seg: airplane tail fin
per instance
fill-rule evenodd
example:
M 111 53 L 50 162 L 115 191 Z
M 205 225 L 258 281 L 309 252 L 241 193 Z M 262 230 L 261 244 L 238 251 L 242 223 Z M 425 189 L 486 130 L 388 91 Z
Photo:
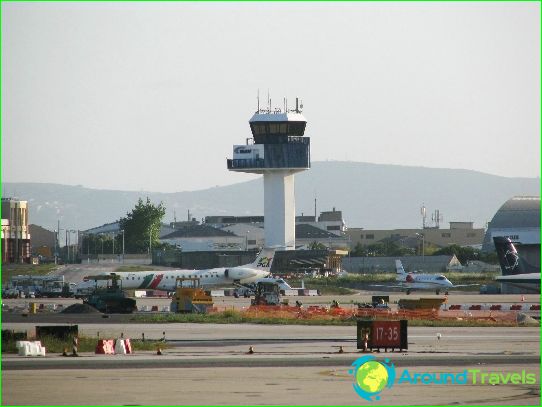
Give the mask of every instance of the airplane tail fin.
M 275 249 L 271 248 L 263 248 L 256 258 L 254 262 L 251 264 L 252 268 L 268 271 L 272 270 L 271 269 L 273 260 L 275 252 Z
M 406 273 L 403 267 L 401 260 L 396 259 L 395 261 L 396 269 L 396 273 L 397 275 L 401 275 L 406 274 Z
M 514 245 L 510 239 L 506 237 L 497 236 L 493 238 L 503 275 L 516 274 L 520 274 L 524 272 L 521 268 L 521 264 L 519 255 Z

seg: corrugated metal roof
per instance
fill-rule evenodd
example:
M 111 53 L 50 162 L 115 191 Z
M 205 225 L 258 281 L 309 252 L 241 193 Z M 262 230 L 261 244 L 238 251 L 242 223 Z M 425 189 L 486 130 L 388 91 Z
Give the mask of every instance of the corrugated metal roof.
M 210 226 L 204 225 L 195 225 L 193 226 L 180 228 L 169 234 L 165 236 L 161 237 L 161 239 L 166 239 L 186 237 L 204 237 L 237 236 L 230 232 L 215 228 Z
M 529 227 L 540 227 L 540 197 L 535 197 L 531 196 L 519 197 L 518 196 L 510 199 L 504 203 L 496 213 L 490 223 L 490 228 L 506 228 Z

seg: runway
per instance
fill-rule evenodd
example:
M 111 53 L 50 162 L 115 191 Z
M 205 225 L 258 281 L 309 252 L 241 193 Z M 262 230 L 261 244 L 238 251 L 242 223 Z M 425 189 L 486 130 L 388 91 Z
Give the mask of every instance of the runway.
M 165 330 L 167 340 L 174 346 L 159 357 L 152 352 L 141 352 L 131 355 L 104 355 L 84 354 L 79 358 L 63 358 L 57 355 L 50 355 L 43 359 L 18 357 L 14 355 L 4 356 L 2 363 L 4 404 L 123 405 L 279 404 L 358 405 L 366 402 L 352 391 L 353 378 L 347 373 L 353 361 L 363 355 L 356 348 L 354 326 L 295 326 L 192 324 L 79 324 L 80 332 L 90 334 L 101 328 L 101 337 L 108 335 L 114 337 L 123 332 L 125 337 L 138 337 L 143 330 L 148 338 L 159 338 Z M 540 337 L 538 328 L 445 328 L 411 327 L 409 331 L 409 351 L 400 353 L 374 353 L 377 359 L 389 358 L 399 371 L 406 368 L 413 372 L 458 372 L 464 369 L 480 368 L 496 372 L 514 372 L 526 369 L 537 374 L 537 385 L 423 385 L 400 384 L 386 390 L 378 404 L 418 405 L 423 404 L 516 404 L 537 405 L 539 401 L 539 354 Z M 247 355 L 248 345 L 253 345 L 256 353 Z M 9 328 L 25 328 L 19 324 L 8 323 Z M 344 353 L 338 353 L 339 346 L 343 347 Z M 436 333 L 441 333 L 441 339 L 437 340 Z

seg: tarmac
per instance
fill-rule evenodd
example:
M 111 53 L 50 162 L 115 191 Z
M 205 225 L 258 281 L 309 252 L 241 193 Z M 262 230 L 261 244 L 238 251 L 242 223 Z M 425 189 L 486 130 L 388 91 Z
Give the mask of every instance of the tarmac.
M 480 369 L 486 372 L 513 373 L 525 370 L 536 374 L 536 384 L 503 384 L 499 385 L 475 384 L 397 384 L 382 391 L 380 400 L 366 401 L 356 394 L 353 388 L 354 380 L 349 371 L 353 362 L 363 355 L 356 347 L 356 327 L 351 326 L 259 325 L 251 324 L 133 323 L 130 315 L 68 314 L 43 312 L 24 316 L 20 311 L 5 312 L 7 308 L 14 310 L 28 306 L 29 302 L 61 304 L 66 307 L 81 300 L 69 299 L 18 299 L 3 301 L 2 328 L 32 333 L 36 325 L 78 324 L 80 335 L 104 338 L 118 338 L 122 334 L 128 338 L 165 339 L 172 348 L 164 349 L 161 357 L 150 351 L 126 355 L 98 355 L 83 352 L 80 357 L 64 357 L 50 353 L 44 358 L 29 358 L 2 354 L 2 405 L 317 405 L 446 405 L 455 404 L 498 405 L 540 405 L 540 327 L 408 327 L 409 349 L 403 352 L 371 353 L 379 360 L 389 359 L 395 366 L 398 378 L 406 368 L 413 374 L 431 372 L 457 373 L 467 369 Z M 475 292 L 450 292 L 447 304 L 525 304 L 540 304 L 540 296 L 533 295 L 481 295 Z M 370 302 L 373 292 L 362 292 L 346 296 L 290 297 L 291 304 L 298 298 L 305 305 L 328 305 L 335 298 L 345 307 L 355 307 L 355 302 Z M 224 297 L 214 299 L 217 307 L 241 309 L 249 305 L 249 299 Z M 156 305 L 161 309 L 171 302 L 166 298 L 137 298 L 138 306 Z M 390 303 L 406 297 L 404 293 L 381 293 L 390 295 Z M 434 293 L 412 293 L 408 298 L 435 297 Z M 253 346 L 255 354 L 247 354 L 249 346 Z
M 364 355 L 356 347 L 354 326 L 338 326 L 183 324 L 79 324 L 79 332 L 93 337 L 99 329 L 101 337 L 140 337 L 143 331 L 146 338 L 160 339 L 164 333 L 172 348 L 164 350 L 161 357 L 152 352 L 140 352 L 130 355 L 97 355 L 86 353 L 77 358 L 49 354 L 44 358 L 26 358 L 13 355 L 2 355 L 2 382 L 3 404 L 16 405 L 232 405 L 353 405 L 368 404 L 353 391 L 353 376 L 348 373 L 354 360 Z M 510 373 L 525 370 L 536 374 L 537 383 L 533 385 L 441 384 L 397 384 L 382 391 L 381 399 L 369 404 L 428 405 L 451 404 L 538 405 L 540 401 L 540 328 L 518 327 L 449 328 L 409 327 L 409 348 L 407 352 L 371 353 L 379 360 L 389 359 L 395 366 L 398 376 L 407 368 L 411 373 L 440 372 L 460 372 L 466 369 L 482 369 L 486 372 Z M 6 323 L 4 329 L 25 329 L 34 323 Z M 254 354 L 247 353 L 250 344 L 254 347 Z M 343 347 L 343 353 L 339 353 L 339 346 Z

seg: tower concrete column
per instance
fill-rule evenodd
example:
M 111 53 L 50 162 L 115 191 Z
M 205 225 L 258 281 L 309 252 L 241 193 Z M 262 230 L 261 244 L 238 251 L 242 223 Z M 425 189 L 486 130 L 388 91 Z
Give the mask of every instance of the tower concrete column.
M 276 246 L 283 246 L 291 248 L 295 248 L 295 195 L 294 174 L 288 171 L 271 172 L 264 173 L 264 218 L 265 240 L 267 247 Z

